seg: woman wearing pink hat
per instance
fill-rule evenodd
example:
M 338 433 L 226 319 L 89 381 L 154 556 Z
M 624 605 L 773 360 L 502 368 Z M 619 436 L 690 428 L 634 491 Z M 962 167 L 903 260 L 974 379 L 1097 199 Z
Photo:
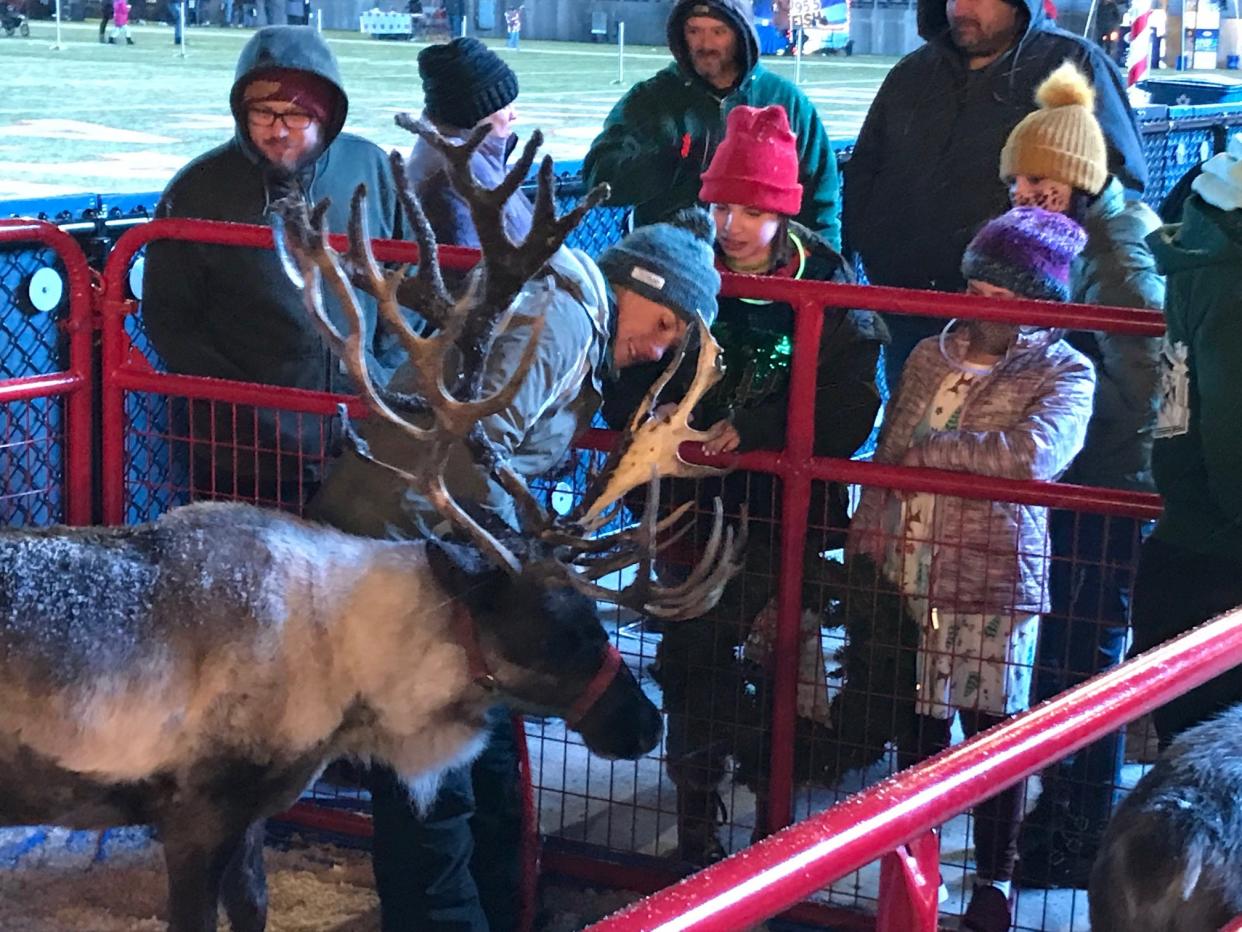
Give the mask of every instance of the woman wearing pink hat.
M 702 482 L 697 493 L 709 516 L 711 498 L 719 493 L 730 511 L 749 505 L 748 570 L 735 578 L 716 609 L 702 619 L 670 626 L 663 635 L 655 668 L 668 712 L 668 767 L 678 791 L 678 846 L 682 859 L 701 865 L 727 853 L 716 832 L 724 808 L 717 791 L 730 755 L 737 761 L 740 780 L 764 784 L 762 686 L 754 682 L 757 667 L 738 664 L 735 653 L 774 592 L 755 580 L 778 578 L 779 492 L 770 475 L 735 472 L 723 480 Z M 702 179 L 700 199 L 709 205 L 716 227 L 717 268 L 721 271 L 813 281 L 851 281 L 844 259 L 824 239 L 794 221 L 802 199 L 796 143 L 784 108 L 737 106 L 728 115 L 726 133 Z M 715 437 L 704 446 L 713 453 L 784 447 L 795 311 L 785 302 L 723 296 L 712 332 L 724 350 L 726 374 L 694 412 L 696 425 L 711 426 Z M 815 455 L 850 458 L 870 436 L 881 403 L 875 375 L 881 346 L 889 338 L 882 322 L 873 312 L 826 308 L 818 361 Z M 841 545 L 847 518 L 844 488 L 817 483 L 813 495 L 807 553 Z M 621 419 L 663 366 L 628 369 L 604 403 L 610 423 Z M 664 397 L 679 395 L 674 383 Z

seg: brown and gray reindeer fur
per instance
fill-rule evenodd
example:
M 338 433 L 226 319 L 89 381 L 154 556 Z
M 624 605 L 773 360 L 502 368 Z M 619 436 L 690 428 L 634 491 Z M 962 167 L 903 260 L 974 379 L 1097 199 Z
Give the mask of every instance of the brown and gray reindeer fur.
M 415 798 L 430 799 L 440 772 L 468 760 L 481 749 L 485 711 L 499 700 L 519 709 L 566 718 L 595 754 L 635 759 L 659 744 L 661 716 L 608 642 L 594 600 L 607 597 L 670 618 L 694 616 L 713 604 L 738 565 L 743 535 L 721 534 L 685 584 L 665 589 L 649 581 L 658 539 L 677 517 L 657 522 L 653 504 L 636 527 L 600 537 L 580 516 L 561 521 L 545 514 L 477 428 L 478 420 L 502 410 L 525 369 L 491 397 L 480 397 L 478 366 L 485 365 L 492 334 L 519 288 L 561 244 L 585 207 L 558 218 L 552 205 L 550 160 L 543 163 L 531 239 L 516 245 L 497 234 L 503 192 L 478 189 L 465 167 L 487 128 L 457 148 L 423 125 L 410 125 L 449 154 L 474 210 L 485 252 L 466 297 L 452 300 L 442 286 L 431 230 L 403 179 L 399 156 L 391 163 L 424 258 L 415 275 L 380 270 L 360 222 L 363 190 L 355 195 L 348 255 L 329 249 L 323 206 L 282 204 L 276 239 L 289 274 L 302 287 L 308 311 L 359 385 L 370 408 L 437 452 L 460 442 L 520 500 L 529 529 L 483 528 L 448 494 L 436 469 L 413 475 L 388 462 L 471 541 L 383 541 L 357 538 L 277 512 L 236 504 L 196 504 L 172 511 L 154 523 L 128 528 L 62 528 L 0 532 L 0 824 L 52 823 L 81 828 L 153 823 L 164 845 L 169 881 L 168 919 L 173 932 L 215 932 L 220 903 L 237 932 L 261 932 L 267 922 L 261 820 L 289 806 L 330 760 L 340 756 L 383 760 L 411 783 Z M 428 372 L 422 396 L 386 397 L 366 373 L 361 318 L 350 283 L 383 295 L 381 310 Z M 424 339 L 405 327 L 398 290 L 434 311 L 441 333 Z M 322 310 L 325 284 L 342 300 L 351 332 L 342 335 Z M 601 588 L 595 580 L 638 562 L 638 581 L 620 593 Z M 515 187 L 531 163 L 538 133 L 502 188 Z M 452 371 L 443 363 L 452 347 L 465 362 Z M 407 413 L 433 414 L 434 423 L 407 421 Z
M 1214 719 L 1190 729 L 1178 736 L 1123 801 L 1108 825 L 1088 888 L 1092 932 L 1216 932 L 1242 913 L 1242 705 L 1235 705 Z

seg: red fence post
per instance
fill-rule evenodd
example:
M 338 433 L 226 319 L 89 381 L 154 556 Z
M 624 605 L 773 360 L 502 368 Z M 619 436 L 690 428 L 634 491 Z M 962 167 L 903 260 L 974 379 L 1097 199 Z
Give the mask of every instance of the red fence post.
M 792 815 L 798 679 L 803 578 L 803 552 L 807 535 L 812 479 L 802 470 L 814 453 L 815 416 L 814 403 L 819 351 L 824 318 L 822 307 L 810 300 L 796 303 L 785 451 L 780 460 L 781 501 L 780 572 L 774 665 L 770 770 L 767 827 L 773 831 L 788 825 Z
M 911 842 L 883 856 L 881 864 L 876 922 L 876 932 L 936 932 L 938 925 L 938 915 L 940 879 L 939 870 L 939 835 L 934 831 L 928 831 Z

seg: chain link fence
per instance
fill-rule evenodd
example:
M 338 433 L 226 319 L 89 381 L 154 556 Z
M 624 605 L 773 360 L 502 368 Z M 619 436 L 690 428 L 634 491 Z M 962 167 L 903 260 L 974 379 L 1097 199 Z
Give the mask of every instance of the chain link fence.
M 6 311 L 0 315 L 0 380 L 29 378 L 60 372 L 68 368 L 68 343 L 61 328 L 69 308 L 66 270 L 55 250 L 32 243 L 0 243 L 0 307 Z M 0 526 L 42 526 L 64 520 L 65 449 L 62 399 L 57 396 L 0 401 Z

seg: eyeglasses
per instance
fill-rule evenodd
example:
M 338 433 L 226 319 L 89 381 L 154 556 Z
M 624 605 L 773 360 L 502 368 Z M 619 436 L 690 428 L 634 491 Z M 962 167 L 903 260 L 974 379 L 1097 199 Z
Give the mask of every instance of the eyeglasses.
M 292 131 L 305 130 L 315 119 L 311 114 L 301 111 L 294 111 L 278 112 L 264 107 L 252 107 L 247 110 L 249 122 L 253 125 L 266 128 L 272 126 L 278 121 L 282 122 L 286 128 Z

